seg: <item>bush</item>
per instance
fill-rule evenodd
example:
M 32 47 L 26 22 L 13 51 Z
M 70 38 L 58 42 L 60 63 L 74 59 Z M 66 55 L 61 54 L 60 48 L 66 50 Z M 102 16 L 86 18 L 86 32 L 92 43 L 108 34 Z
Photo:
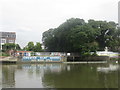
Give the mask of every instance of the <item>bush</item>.
M 93 53 L 92 56 L 98 56 L 97 53 Z
M 87 57 L 92 55 L 88 52 L 87 52 L 82 55 L 82 56 Z
M 33 52 L 31 52 L 31 56 L 35 56 L 35 53 Z
M 9 56 L 9 54 L 3 53 L 2 52 L 2 56 Z

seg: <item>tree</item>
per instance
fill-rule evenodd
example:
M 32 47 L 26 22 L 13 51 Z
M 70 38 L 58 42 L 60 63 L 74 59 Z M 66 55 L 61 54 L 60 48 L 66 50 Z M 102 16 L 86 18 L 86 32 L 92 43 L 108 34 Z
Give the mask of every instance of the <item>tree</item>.
M 15 46 L 17 50 L 21 50 L 21 46 L 20 48 L 19 44 L 16 44 Z
M 91 26 L 87 25 L 83 25 L 81 26 L 77 26 L 71 30 L 70 34 L 69 32 L 67 39 L 68 37 L 68 42 L 70 42 L 70 47 L 68 46 L 70 49 L 70 53 L 71 51 L 74 52 L 78 52 L 82 53 L 86 52 L 95 51 L 97 50 L 98 44 L 94 43 L 97 42 L 95 40 L 96 32 Z M 92 48 L 95 47 L 94 49 Z
M 19 44 L 10 43 L 6 43 L 3 45 L 2 46 L 3 51 L 12 50 L 10 49 L 15 50 L 20 50 L 21 49 L 19 45 Z
M 60 51 L 65 52 L 67 50 L 69 42 L 66 41 L 68 41 L 66 36 L 67 36 L 71 29 L 77 26 L 77 25 L 81 25 L 85 24 L 84 20 L 82 19 L 76 18 L 73 18 L 69 19 L 58 27 L 58 28 L 53 29 L 49 29 L 49 30 L 43 33 L 43 38 L 42 39 L 44 44 L 47 51 Z
M 32 42 L 28 42 L 27 47 L 26 45 L 26 50 L 29 51 L 34 51 L 34 43 Z
M 89 26 L 90 24 L 92 28 L 96 30 L 97 35 L 96 36 L 96 40 L 99 44 L 99 48 L 100 50 L 104 50 L 104 49 L 106 46 L 109 47 L 112 40 L 113 43 L 113 36 L 116 30 L 116 25 L 118 25 L 113 22 L 99 21 L 89 20 L 88 22 Z
M 115 34 L 114 32 L 113 37 L 111 41 L 109 41 L 110 45 L 109 43 L 110 50 L 120 52 L 120 27 L 119 27 L 115 30 Z
M 54 29 L 50 29 L 47 31 L 43 33 L 43 35 L 42 39 L 45 46 L 46 51 L 51 51 L 68 52 L 78 52 L 82 54 L 88 52 L 96 52 L 98 50 L 104 50 L 104 49 L 106 46 L 112 50 L 114 49 L 113 46 L 116 48 L 118 48 L 119 45 L 120 47 L 119 40 L 120 40 L 119 29 L 116 29 L 117 24 L 114 22 L 100 21 L 90 20 L 89 19 L 87 23 L 82 19 L 75 18 L 71 18 L 62 24 L 58 27 Z
M 38 52 L 42 51 L 42 48 L 40 43 L 38 41 L 34 47 L 34 52 Z
M 53 40 L 55 36 L 54 31 L 56 30 L 52 29 L 49 29 L 49 30 L 43 33 L 43 35 L 42 40 L 45 46 L 46 51 L 47 50 L 51 50 L 50 51 L 54 49 L 55 48 L 54 45 L 56 45 L 52 43 L 55 43 L 53 41 L 55 40 Z M 56 39 L 57 39 L 57 38 L 56 37 Z
M 35 46 L 33 42 L 28 42 L 27 46 L 24 47 L 23 50 L 31 51 L 38 52 L 42 51 L 42 48 L 40 43 L 38 41 Z

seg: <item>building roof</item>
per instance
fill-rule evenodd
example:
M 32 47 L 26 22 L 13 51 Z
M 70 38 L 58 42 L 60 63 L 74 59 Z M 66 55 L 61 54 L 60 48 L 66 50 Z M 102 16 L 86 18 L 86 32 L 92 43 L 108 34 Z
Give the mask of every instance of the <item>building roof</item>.
M 11 33 L 15 34 L 17 32 L 0 32 L 1 33 Z
M 23 53 L 28 52 L 29 53 L 33 51 L 17 51 L 17 53 Z
M 0 37 L 9 38 L 16 38 L 16 32 L 0 32 Z

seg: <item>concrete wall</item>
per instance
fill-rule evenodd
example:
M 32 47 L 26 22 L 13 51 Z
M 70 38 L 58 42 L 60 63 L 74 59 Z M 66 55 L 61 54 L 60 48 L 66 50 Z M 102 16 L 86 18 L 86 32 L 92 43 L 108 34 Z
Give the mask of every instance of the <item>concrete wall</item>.
M 66 60 L 66 57 L 56 56 L 23 56 L 21 60 L 23 62 L 62 62 Z
M 62 52 L 35 52 L 35 55 L 40 56 L 66 56 L 66 53 Z

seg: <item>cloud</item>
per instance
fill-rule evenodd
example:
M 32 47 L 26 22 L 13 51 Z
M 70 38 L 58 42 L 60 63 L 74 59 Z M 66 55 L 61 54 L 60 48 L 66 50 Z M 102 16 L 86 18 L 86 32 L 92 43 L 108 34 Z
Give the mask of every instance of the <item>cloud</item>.
M 32 31 L 32 28 L 30 27 L 26 27 L 22 26 L 24 27 L 18 27 L 17 31 L 18 30 L 24 32 L 28 32 Z
M 117 22 L 118 21 L 117 16 L 117 9 L 118 1 L 120 0 L 1 0 L 0 3 L 0 31 L 15 31 L 17 35 L 17 43 L 18 43 L 22 46 L 26 45 L 27 42 L 32 41 L 36 42 L 37 41 L 41 41 L 42 37 L 42 33 L 50 28 L 55 28 L 59 26 L 62 23 L 66 21 L 66 19 L 68 19 L 72 17 L 79 18 L 87 20 L 89 19 L 102 20 L 113 21 Z

